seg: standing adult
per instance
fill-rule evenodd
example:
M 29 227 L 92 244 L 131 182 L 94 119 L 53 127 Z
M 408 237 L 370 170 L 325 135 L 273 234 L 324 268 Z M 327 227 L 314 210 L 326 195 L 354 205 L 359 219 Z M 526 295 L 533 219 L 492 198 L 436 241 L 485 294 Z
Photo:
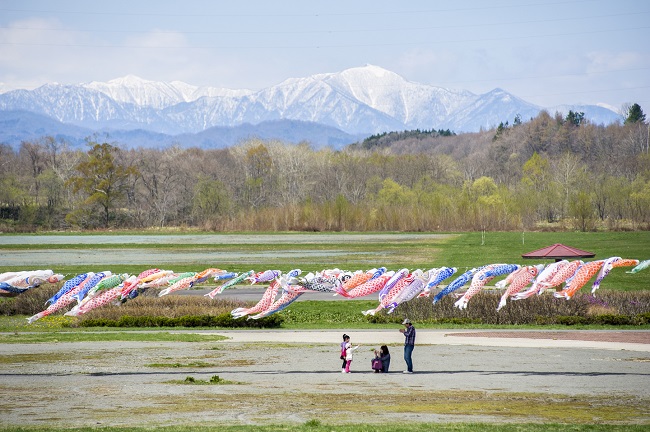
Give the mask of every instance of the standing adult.
M 400 332 L 404 334 L 405 338 L 404 353 L 404 359 L 407 366 L 407 370 L 403 371 L 403 373 L 413 373 L 412 354 L 414 348 L 416 335 L 416 328 L 412 325 L 410 320 L 407 317 L 402 323 L 405 327 L 404 329 L 400 329 Z

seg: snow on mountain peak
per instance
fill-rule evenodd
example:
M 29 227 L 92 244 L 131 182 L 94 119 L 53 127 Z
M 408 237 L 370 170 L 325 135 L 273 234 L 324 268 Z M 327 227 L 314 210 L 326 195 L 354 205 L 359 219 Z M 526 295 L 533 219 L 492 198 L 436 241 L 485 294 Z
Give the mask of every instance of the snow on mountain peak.
M 382 79 L 396 79 L 406 81 L 405 79 L 396 73 L 375 65 L 367 64 L 360 67 L 349 68 L 341 72 L 342 75 L 346 75 L 373 76 Z
M 154 82 L 152 81 L 146 80 L 137 76 L 132 74 L 128 74 L 128 75 L 110 80 L 109 80 L 107 84 L 118 86 L 136 86 L 148 84 Z
M 210 87 L 200 87 L 180 81 L 164 82 L 147 80 L 134 75 L 130 74 L 123 77 L 113 79 L 106 82 L 93 81 L 82 85 L 83 87 L 101 92 L 119 102 L 130 103 L 140 106 L 145 106 L 162 109 L 184 102 L 192 102 L 202 97 L 240 97 L 253 93 L 248 90 L 233 90 Z
M 596 106 L 607 109 L 616 113 L 621 113 L 621 109 L 619 108 L 617 108 L 609 104 L 605 103 L 597 103 Z

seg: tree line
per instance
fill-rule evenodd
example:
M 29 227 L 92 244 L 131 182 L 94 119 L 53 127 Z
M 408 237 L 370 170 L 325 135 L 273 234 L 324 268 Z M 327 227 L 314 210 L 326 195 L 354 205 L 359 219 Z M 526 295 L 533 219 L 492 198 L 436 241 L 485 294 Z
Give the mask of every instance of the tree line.
M 70 148 L 65 141 L 49 137 L 23 142 L 17 150 L 0 143 L 0 229 L 5 232 L 38 230 L 173 227 L 195 227 L 206 230 L 417 231 L 575 229 L 650 229 L 650 157 L 648 150 L 650 130 L 640 107 L 635 103 L 621 122 L 605 126 L 589 123 L 580 112 L 565 116 L 544 112 L 524 123 L 518 116 L 510 123 L 476 133 L 456 134 L 446 131 L 409 131 L 379 135 L 339 151 L 311 148 L 307 142 L 297 145 L 253 139 L 226 149 L 205 149 L 179 147 L 126 149 L 117 144 L 89 137 L 86 151 Z

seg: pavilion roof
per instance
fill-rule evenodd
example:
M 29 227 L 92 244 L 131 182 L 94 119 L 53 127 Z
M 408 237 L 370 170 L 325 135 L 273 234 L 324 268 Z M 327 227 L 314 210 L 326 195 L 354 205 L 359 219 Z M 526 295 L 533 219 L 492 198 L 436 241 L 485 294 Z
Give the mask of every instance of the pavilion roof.
M 595 256 L 595 253 L 578 249 L 558 243 L 521 255 L 524 258 L 546 258 L 550 259 L 569 258 L 590 258 Z

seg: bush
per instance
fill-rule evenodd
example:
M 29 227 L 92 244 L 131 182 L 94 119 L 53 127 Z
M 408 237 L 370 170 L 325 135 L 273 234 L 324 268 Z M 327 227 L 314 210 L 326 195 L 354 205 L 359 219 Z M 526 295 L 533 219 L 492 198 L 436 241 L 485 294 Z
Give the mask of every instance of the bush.
M 294 324 L 307 324 L 318 323 L 322 325 L 346 323 L 355 324 L 371 323 L 384 324 L 400 324 L 405 317 L 421 323 L 510 325 L 528 324 L 537 325 L 579 325 L 588 324 L 611 325 L 650 325 L 650 291 L 624 292 L 598 291 L 598 297 L 580 293 L 570 300 L 558 299 L 548 294 L 517 301 L 510 300 L 501 311 L 495 311 L 502 292 L 484 291 L 473 297 L 465 311 L 454 307 L 455 298 L 449 295 L 433 306 L 430 298 L 417 298 L 401 305 L 390 315 L 383 311 L 373 316 L 359 314 L 359 306 L 352 307 L 344 302 L 326 302 L 326 307 L 320 302 L 300 308 L 291 308 L 261 320 L 233 319 L 230 313 L 234 308 L 252 306 L 246 302 L 222 299 L 213 300 L 200 296 L 172 296 L 157 297 L 155 291 L 149 291 L 118 306 L 110 305 L 96 309 L 76 319 L 73 326 L 163 327 L 206 327 L 249 328 L 254 327 L 277 328 L 284 322 Z M 32 315 L 46 309 L 45 301 L 58 291 L 62 283 L 47 285 L 32 289 L 14 298 L 0 298 L 0 315 Z M 368 302 L 368 307 L 373 307 L 373 302 Z M 69 307 L 57 313 L 64 313 Z
M 12 316 L 13 315 L 33 315 L 45 309 L 48 306 L 44 303 L 55 294 L 62 286 L 63 282 L 55 284 L 50 284 L 30 289 L 15 297 L 5 298 L 0 298 L 0 315 Z
M 636 315 L 636 318 L 638 325 L 649 324 L 650 324 L 650 312 L 646 312 L 646 313 Z
M 650 292 L 599 292 L 598 298 L 588 294 L 578 294 L 569 301 L 553 297 L 550 293 L 517 301 L 509 299 L 506 306 L 497 313 L 496 308 L 502 293 L 485 291 L 473 297 L 466 310 L 460 310 L 453 306 L 456 300 L 453 296 L 444 297 L 439 303 L 432 305 L 429 298 L 417 298 L 399 306 L 391 316 L 383 312 L 367 319 L 374 323 L 398 323 L 406 317 L 419 322 L 450 324 L 471 324 L 478 323 L 494 325 L 513 325 L 526 324 L 549 325 L 557 324 L 566 325 L 598 324 L 603 325 L 643 325 L 650 322 Z
M 633 325 L 634 323 L 633 318 L 629 316 L 625 315 L 604 314 L 602 315 L 598 315 L 594 316 L 592 320 L 594 324 L 613 325 Z
M 190 316 L 184 316 L 171 318 L 162 316 L 123 316 L 116 320 L 104 318 L 90 318 L 78 322 L 77 325 L 81 327 L 131 327 L 135 328 L 140 327 L 215 327 L 238 328 L 280 328 L 284 318 L 278 315 L 273 315 L 257 320 L 240 319 L 236 320 L 231 317 L 229 313 L 225 313 L 215 316 L 210 315 Z

